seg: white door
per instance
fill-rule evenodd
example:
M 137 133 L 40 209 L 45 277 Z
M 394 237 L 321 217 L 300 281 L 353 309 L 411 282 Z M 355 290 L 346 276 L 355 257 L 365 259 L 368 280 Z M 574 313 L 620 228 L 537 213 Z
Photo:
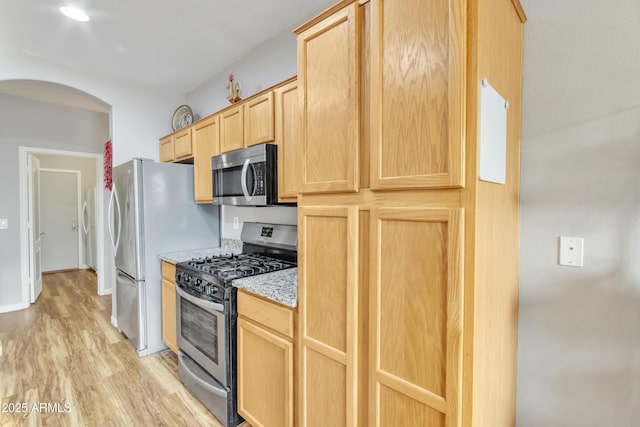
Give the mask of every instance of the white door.
M 79 268 L 79 222 L 78 185 L 79 177 L 77 171 L 60 171 L 41 168 L 40 173 L 40 199 L 41 213 L 40 218 L 42 237 L 42 272 L 75 269 Z
M 28 158 L 28 168 L 30 172 L 29 179 L 29 206 L 28 219 L 29 241 L 31 245 L 30 253 L 32 262 L 30 262 L 30 279 L 31 303 L 35 302 L 40 294 L 42 289 L 41 249 L 40 205 L 40 160 L 29 153 Z

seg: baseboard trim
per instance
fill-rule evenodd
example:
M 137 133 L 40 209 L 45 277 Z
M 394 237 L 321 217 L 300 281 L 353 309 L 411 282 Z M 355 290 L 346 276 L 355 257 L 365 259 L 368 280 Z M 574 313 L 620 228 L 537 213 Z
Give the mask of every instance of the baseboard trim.
M 64 269 L 58 270 L 44 271 L 43 270 L 42 275 L 54 274 L 61 273 L 77 271 L 81 270 L 78 268 L 72 268 L 70 269 Z
M 29 307 L 29 304 L 25 305 L 21 303 L 17 303 L 19 304 L 16 304 L 0 306 L 0 313 L 4 313 L 9 312 L 21 310 Z

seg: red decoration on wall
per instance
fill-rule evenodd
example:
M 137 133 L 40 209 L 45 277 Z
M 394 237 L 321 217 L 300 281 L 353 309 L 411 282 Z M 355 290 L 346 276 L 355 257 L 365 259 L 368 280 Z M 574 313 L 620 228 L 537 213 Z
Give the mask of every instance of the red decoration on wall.
M 112 144 L 110 140 L 105 143 L 104 156 L 104 176 L 105 188 L 112 191 Z

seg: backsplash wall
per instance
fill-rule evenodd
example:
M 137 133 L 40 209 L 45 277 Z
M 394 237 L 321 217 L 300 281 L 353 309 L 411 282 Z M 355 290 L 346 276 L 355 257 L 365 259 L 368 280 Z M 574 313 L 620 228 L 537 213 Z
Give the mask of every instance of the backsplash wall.
M 240 239 L 240 234 L 242 230 L 242 224 L 245 222 L 262 222 L 280 224 L 297 225 L 297 207 L 291 207 L 280 206 L 270 207 L 245 207 L 223 206 L 221 210 L 221 238 Z M 238 228 L 234 229 L 234 218 L 238 218 Z

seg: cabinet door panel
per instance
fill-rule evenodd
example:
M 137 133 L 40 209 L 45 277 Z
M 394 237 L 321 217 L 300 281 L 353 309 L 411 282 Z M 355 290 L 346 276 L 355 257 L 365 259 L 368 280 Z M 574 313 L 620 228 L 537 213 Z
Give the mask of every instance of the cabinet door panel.
M 462 209 L 449 209 L 379 208 L 371 212 L 371 267 L 372 291 L 370 303 L 371 345 L 370 376 L 371 407 L 376 409 L 370 414 L 378 425 L 385 425 L 394 418 L 393 407 L 415 407 L 414 418 L 406 418 L 406 425 L 422 425 L 423 420 L 437 418 L 435 411 L 443 415 L 447 426 L 458 426 L 461 397 L 461 322 L 462 310 L 461 245 Z
M 162 335 L 164 343 L 176 354 L 178 350 L 177 342 L 176 305 L 175 283 L 169 281 L 163 278 L 162 281 Z
M 464 137 L 465 25 L 466 0 L 405 0 L 401 2 L 378 0 L 371 0 L 371 77 L 372 81 L 371 108 L 371 131 L 372 145 L 371 160 L 372 188 L 384 189 L 401 188 L 454 187 L 463 186 Z
M 274 101 L 273 92 L 269 92 L 265 94 L 247 101 L 244 105 L 245 110 L 244 114 L 245 124 L 245 146 L 249 146 L 275 141 Z
M 293 427 L 293 344 L 286 340 L 240 317 L 238 321 L 238 411 L 253 426 L 272 426 Z
M 300 101 L 297 80 L 275 89 L 276 119 L 276 142 L 278 146 L 278 193 L 279 201 L 296 201 L 300 178 L 300 151 L 302 143 L 302 119 Z
M 300 361 L 300 422 L 304 426 L 327 425 L 327 416 L 334 417 L 329 424 L 337 426 L 358 425 L 357 412 L 357 379 L 358 247 L 358 207 L 342 208 L 299 208 L 300 239 L 299 254 L 299 299 L 301 356 Z
M 174 143 L 173 134 L 160 140 L 159 145 L 160 143 L 160 162 L 172 162 L 175 160 L 174 149 Z
M 184 159 L 192 156 L 191 128 L 189 128 L 178 132 L 175 134 L 174 143 L 174 149 L 175 159 L 178 160 Z
M 225 111 L 220 115 L 220 152 L 223 153 L 242 148 L 244 147 L 244 110 L 242 105 Z
M 348 382 L 348 372 L 345 364 L 321 353 L 305 348 L 303 356 L 307 370 L 305 380 L 307 392 L 306 397 L 308 401 L 302 423 L 303 426 L 315 426 L 319 427 L 332 426 L 345 426 L 356 425 L 347 422 L 347 408 L 349 404 L 347 396 Z
M 360 21 L 356 2 L 301 33 L 298 37 L 298 77 L 302 91 L 303 113 L 303 192 L 315 192 L 357 191 L 359 169 L 358 164 L 359 140 L 359 42 Z
M 211 157 L 219 153 L 219 117 L 215 116 L 193 125 L 192 136 L 194 152 L 194 198 L 197 203 L 212 203 L 212 170 Z

